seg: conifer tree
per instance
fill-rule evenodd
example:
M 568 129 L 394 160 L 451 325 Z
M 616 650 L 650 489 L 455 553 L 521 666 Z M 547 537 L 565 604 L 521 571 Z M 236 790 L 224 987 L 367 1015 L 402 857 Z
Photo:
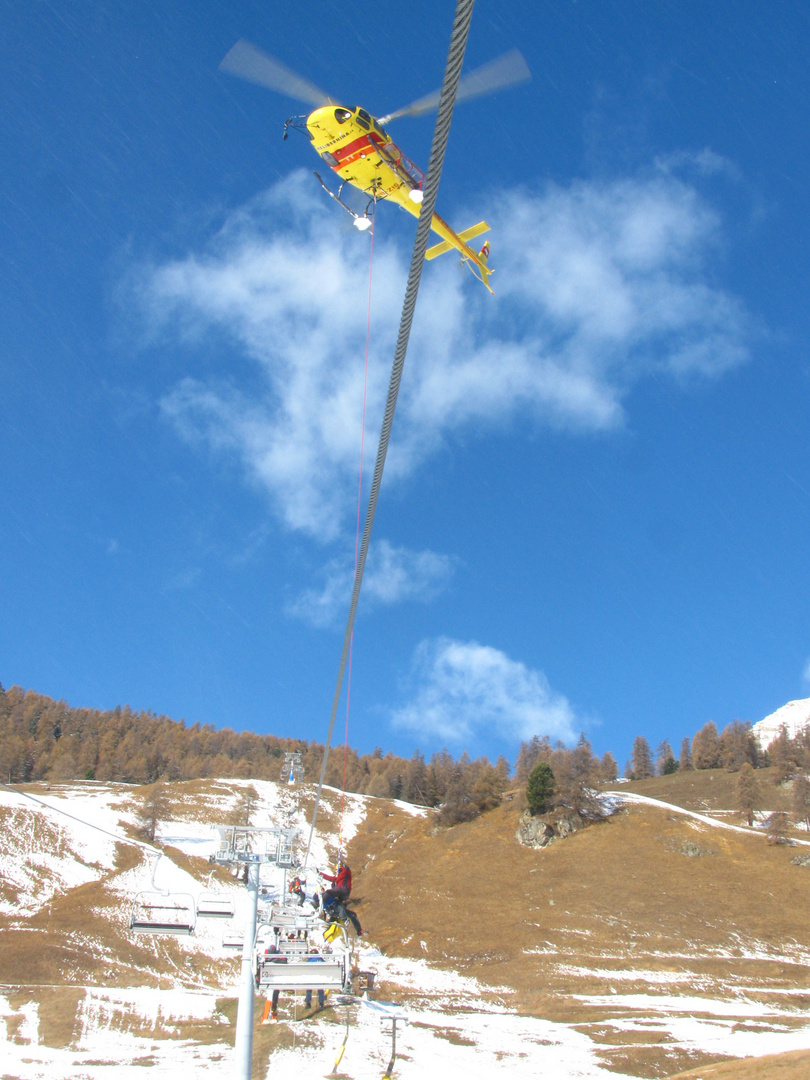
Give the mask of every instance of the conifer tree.
M 698 770 L 716 768 L 720 766 L 720 742 L 716 726 L 713 721 L 708 721 L 692 739 L 692 755 L 694 768 Z
M 252 784 L 241 789 L 236 810 L 236 815 L 238 819 L 238 823 L 248 826 L 252 823 L 250 820 L 258 801 L 258 793 Z
M 610 783 L 615 781 L 618 776 L 618 765 L 615 758 L 611 752 L 607 751 L 602 757 L 600 764 L 601 776 L 604 781 Z
M 659 775 L 668 775 L 676 771 L 678 767 L 678 763 L 674 756 L 672 749 L 667 739 L 658 744 L 656 751 L 656 767 Z
M 632 769 L 633 779 L 639 780 L 654 776 L 654 771 L 651 752 L 647 740 L 642 736 L 637 736 L 634 741 L 632 751 Z
M 775 811 L 769 815 L 767 823 L 767 835 L 768 843 L 774 845 L 785 843 L 788 837 L 788 819 L 787 814 L 783 811 Z
M 727 725 L 720 736 L 720 764 L 730 772 L 738 771 L 745 762 L 749 762 L 752 766 L 756 767 L 757 761 L 757 751 L 756 744 L 749 722 L 743 723 L 735 719 L 731 724 Z
M 679 767 L 681 771 L 691 770 L 693 766 L 690 742 L 689 737 L 684 737 L 682 741 L 680 750 Z
M 555 793 L 555 784 L 553 771 L 547 762 L 540 761 L 529 775 L 526 792 L 529 809 L 532 815 L 545 813 L 552 808 Z
M 797 823 L 810 827 L 810 781 L 804 773 L 800 773 L 793 782 L 792 797 L 792 812 Z
M 752 765 L 746 761 L 739 771 L 737 782 L 737 808 L 745 817 L 749 826 L 753 825 L 755 811 L 761 808 L 761 792 L 759 783 Z
M 774 777 L 777 783 L 781 784 L 798 769 L 798 758 L 796 746 L 789 736 L 786 725 L 783 724 L 776 738 L 770 743 L 768 750 L 774 771 Z
M 590 744 L 582 733 L 576 747 L 570 751 L 562 745 L 552 753 L 551 764 L 558 796 L 557 800 L 558 804 L 563 804 L 578 814 L 600 815 L 600 807 L 593 788 L 598 772 L 598 761 L 594 758 Z
M 138 817 L 141 835 L 150 843 L 155 843 L 159 823 L 166 817 L 167 809 L 166 793 L 162 784 L 158 781 L 144 791 Z

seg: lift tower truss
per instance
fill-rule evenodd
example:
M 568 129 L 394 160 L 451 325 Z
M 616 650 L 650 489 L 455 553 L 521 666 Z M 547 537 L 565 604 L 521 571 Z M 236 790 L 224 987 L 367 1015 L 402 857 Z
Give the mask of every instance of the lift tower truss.
M 236 1076 L 243 1080 L 251 1080 L 255 983 L 253 968 L 253 954 L 256 936 L 260 870 L 262 865 L 273 864 L 286 870 L 294 866 L 293 847 L 296 831 L 292 828 L 220 825 L 215 827 L 220 837 L 220 847 L 208 859 L 214 865 L 245 867 L 249 901 L 247 909 L 242 950 L 240 989 L 236 1026 L 235 1049 Z

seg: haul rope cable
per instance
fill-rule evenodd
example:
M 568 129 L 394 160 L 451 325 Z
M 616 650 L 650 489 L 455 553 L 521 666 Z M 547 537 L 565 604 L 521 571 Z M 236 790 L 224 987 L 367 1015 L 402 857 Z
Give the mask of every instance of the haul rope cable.
M 1 787 L 46 809 L 68 818 L 88 828 L 93 829 L 113 839 L 117 842 L 138 847 L 158 856 L 158 860 L 163 856 L 163 852 L 150 844 L 117 834 L 78 817 L 58 807 L 52 805 L 25 792 L 19 791 L 11 785 L 0 782 Z
M 454 21 L 434 132 L 428 168 L 400 324 L 363 533 L 359 554 L 321 769 L 303 868 L 308 864 L 347 658 L 351 643 L 354 622 L 392 425 L 431 226 L 456 95 L 475 0 L 457 0 Z
M 367 323 L 364 374 L 364 381 L 361 426 L 361 439 L 357 503 L 354 572 L 356 576 L 358 557 L 364 453 L 365 423 L 369 351 L 373 270 L 373 259 L 376 205 L 376 197 L 372 204 L 367 315 Z M 342 789 L 342 799 L 339 834 L 339 850 L 343 851 L 343 827 L 345 815 L 346 772 L 347 764 L 348 745 L 353 645 L 353 632 L 352 632 L 349 651 L 347 683 L 346 712 L 343 764 Z

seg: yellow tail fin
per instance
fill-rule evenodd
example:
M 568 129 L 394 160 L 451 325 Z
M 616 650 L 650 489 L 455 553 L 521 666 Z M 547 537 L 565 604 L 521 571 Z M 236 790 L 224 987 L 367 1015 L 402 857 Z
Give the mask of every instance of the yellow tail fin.
M 457 234 L 461 241 L 466 242 L 480 235 L 485 232 L 489 231 L 490 227 L 486 222 L 479 222 L 479 223 Z M 450 241 L 442 241 L 442 242 L 428 249 L 425 255 L 426 260 L 430 260 L 449 251 L 454 249 L 454 244 Z

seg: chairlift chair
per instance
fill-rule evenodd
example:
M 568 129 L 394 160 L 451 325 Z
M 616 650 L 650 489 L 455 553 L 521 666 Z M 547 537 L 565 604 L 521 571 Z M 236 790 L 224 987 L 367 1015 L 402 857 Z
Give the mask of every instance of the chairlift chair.
M 191 894 L 144 890 L 135 896 L 130 921 L 130 928 L 133 933 L 189 935 L 194 933 L 196 922 L 196 911 L 194 899 Z
M 134 899 L 130 919 L 131 932 L 147 934 L 186 935 L 193 934 L 196 923 L 196 908 L 193 896 L 188 893 L 159 889 L 155 883 L 155 876 L 158 864 L 162 855 L 158 853 L 152 868 L 150 888 L 137 893 Z
M 199 895 L 197 899 L 196 909 L 198 917 L 231 919 L 234 914 L 234 903 L 231 895 L 222 889 L 213 888 L 211 882 L 211 875 L 209 875 L 207 886 Z
M 301 991 L 322 989 L 338 992 L 346 991 L 351 985 L 350 953 L 347 949 L 339 951 L 314 950 L 310 932 L 323 930 L 324 922 L 315 912 L 303 913 L 299 907 L 276 906 L 272 908 L 269 918 L 258 927 L 254 953 L 254 968 L 258 989 L 269 992 L 276 990 Z

